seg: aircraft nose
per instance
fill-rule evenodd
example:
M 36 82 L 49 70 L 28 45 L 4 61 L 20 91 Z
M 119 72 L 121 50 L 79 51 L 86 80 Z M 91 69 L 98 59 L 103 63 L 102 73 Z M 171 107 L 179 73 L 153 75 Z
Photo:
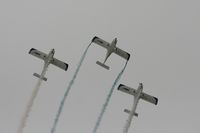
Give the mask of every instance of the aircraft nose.
M 143 89 L 143 83 L 139 83 L 139 84 Z
M 115 45 L 117 42 L 117 38 L 114 39 Z

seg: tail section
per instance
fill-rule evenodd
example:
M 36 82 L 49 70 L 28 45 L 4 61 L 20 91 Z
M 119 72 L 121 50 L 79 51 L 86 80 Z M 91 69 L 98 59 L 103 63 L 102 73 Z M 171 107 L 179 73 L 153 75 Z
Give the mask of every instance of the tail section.
M 33 75 L 38 78 L 41 78 L 42 80 L 47 81 L 47 78 L 46 77 L 42 77 L 42 78 L 40 77 L 42 76 L 36 73 L 33 74 Z
M 109 70 L 109 66 L 105 65 L 105 64 L 98 61 L 95 63 L 97 64 L 108 70 Z
M 126 109 L 124 109 L 124 112 L 130 114 L 132 112 L 130 110 Z M 138 113 L 134 113 L 134 116 L 138 117 Z

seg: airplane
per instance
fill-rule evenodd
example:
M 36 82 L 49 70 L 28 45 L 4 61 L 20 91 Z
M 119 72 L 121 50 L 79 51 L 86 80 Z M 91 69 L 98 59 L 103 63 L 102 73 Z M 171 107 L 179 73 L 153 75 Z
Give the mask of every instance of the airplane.
M 41 79 L 45 81 L 47 81 L 47 80 L 46 76 L 45 78 L 43 73 L 44 71 L 49 65 L 50 64 L 52 64 L 66 71 L 67 71 L 68 67 L 68 64 L 59 60 L 55 58 L 54 59 L 55 50 L 53 49 L 48 53 L 50 54 L 46 54 L 36 49 L 32 48 L 31 50 L 30 48 L 29 54 L 30 54 L 34 56 L 43 60 L 44 60 L 44 66 L 42 74 L 40 75 L 36 73 L 33 74 L 34 76 Z
M 108 70 L 109 70 L 109 66 L 105 65 L 105 63 L 112 53 L 114 53 L 118 55 L 127 60 L 129 60 L 130 56 L 130 54 L 124 51 L 117 47 L 116 46 L 117 42 L 117 38 L 113 39 L 114 40 L 110 43 L 107 42 L 96 36 L 92 39 L 92 43 L 93 42 L 107 49 L 107 52 L 104 62 L 102 63 L 98 61 L 95 63 L 97 64 Z
M 127 109 L 126 109 L 123 111 L 129 114 L 133 117 L 134 116 L 138 117 L 138 113 L 135 112 L 136 110 L 137 105 L 139 101 L 139 99 L 142 99 L 153 104 L 157 105 L 158 103 L 158 98 L 154 97 L 143 92 L 143 85 L 144 84 L 140 83 L 138 89 L 136 90 L 130 87 L 126 86 L 122 84 L 121 83 L 118 87 L 118 91 L 119 90 L 123 92 L 134 96 L 134 102 L 133 107 L 131 111 Z

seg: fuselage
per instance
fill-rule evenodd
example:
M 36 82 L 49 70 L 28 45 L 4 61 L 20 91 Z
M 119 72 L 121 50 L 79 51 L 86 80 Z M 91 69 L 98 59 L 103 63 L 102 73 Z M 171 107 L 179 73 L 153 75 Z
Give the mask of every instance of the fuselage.
M 53 59 L 53 58 L 55 51 L 56 50 L 52 49 L 47 56 L 46 61 L 45 59 L 45 64 L 48 65 L 50 64 Z
M 117 42 L 117 38 L 115 38 L 110 45 L 109 49 L 107 49 L 107 52 L 106 57 L 104 61 L 104 63 L 105 63 L 109 56 L 115 51 Z
M 135 115 L 133 114 L 136 114 L 136 110 L 140 97 L 141 94 L 143 90 L 143 86 L 140 82 L 140 84 L 138 88 L 135 96 L 134 97 L 134 102 L 132 107 L 132 111 L 131 109 L 130 114 L 128 120 L 127 119 L 128 125 L 126 126 L 130 127 L 130 126 L 132 119 Z
M 143 87 L 141 83 L 137 90 L 136 95 L 135 97 L 134 95 L 134 104 L 131 112 L 132 114 L 133 117 L 136 112 L 136 110 L 140 97 L 140 96 L 143 90 Z

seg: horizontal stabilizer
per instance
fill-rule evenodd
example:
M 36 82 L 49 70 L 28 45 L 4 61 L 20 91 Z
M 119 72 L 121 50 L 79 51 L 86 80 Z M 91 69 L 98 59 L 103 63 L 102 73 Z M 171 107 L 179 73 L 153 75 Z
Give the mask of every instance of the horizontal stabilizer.
M 36 73 L 33 74 L 33 75 L 38 78 L 41 78 L 41 75 L 40 75 Z M 42 77 L 42 79 L 42 80 L 47 81 L 47 78 L 46 77 Z
M 95 63 L 103 67 L 108 70 L 109 70 L 109 66 L 106 65 L 98 61 Z
M 126 109 L 124 109 L 124 112 L 130 114 L 132 112 L 130 110 Z M 134 113 L 134 116 L 138 117 L 138 113 Z

